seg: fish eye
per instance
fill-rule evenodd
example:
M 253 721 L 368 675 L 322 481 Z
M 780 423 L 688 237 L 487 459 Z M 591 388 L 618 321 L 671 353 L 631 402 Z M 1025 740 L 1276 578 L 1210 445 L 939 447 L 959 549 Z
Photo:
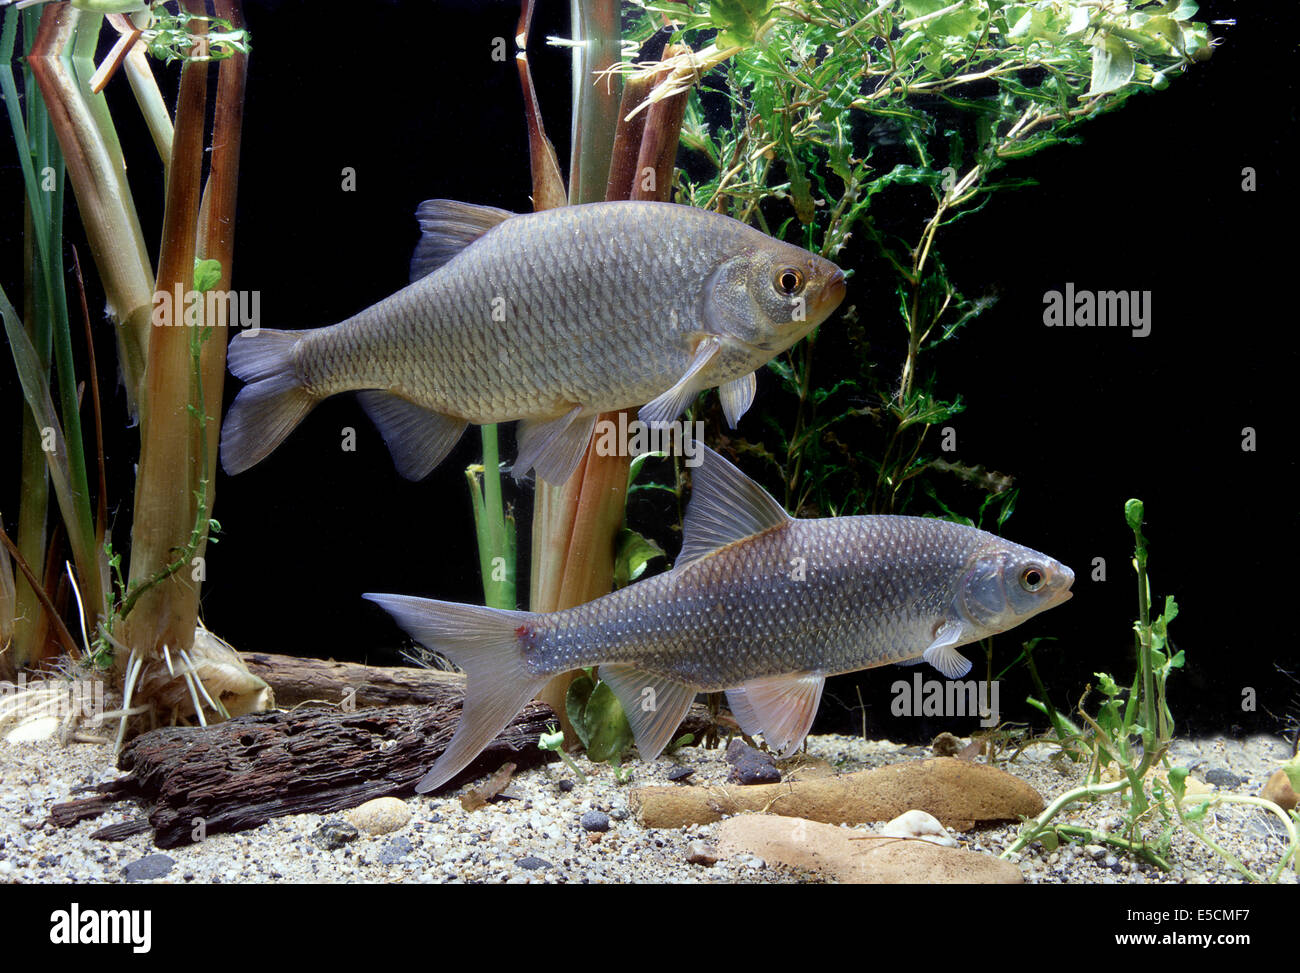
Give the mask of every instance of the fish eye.
M 805 283 L 805 276 L 798 268 L 787 267 L 779 270 L 774 277 L 774 284 L 777 290 L 786 296 L 791 297 L 796 295 L 803 290 Z
M 1036 592 L 1042 588 L 1046 580 L 1045 572 L 1040 568 L 1036 566 L 1031 566 L 1026 568 L 1021 572 L 1020 579 L 1021 587 L 1028 592 Z

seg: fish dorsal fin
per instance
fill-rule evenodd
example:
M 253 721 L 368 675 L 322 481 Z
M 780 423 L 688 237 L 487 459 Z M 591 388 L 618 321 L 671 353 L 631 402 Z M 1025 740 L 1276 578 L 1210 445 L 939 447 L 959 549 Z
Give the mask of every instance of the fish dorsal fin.
M 703 460 L 693 475 L 693 494 L 685 517 L 683 545 L 675 566 L 681 566 L 699 559 L 728 544 L 790 522 L 794 519 L 760 486 L 714 451 L 700 443 Z
M 502 209 L 442 199 L 423 201 L 415 211 L 421 230 L 421 238 L 415 249 L 410 268 L 410 279 L 412 283 L 426 276 L 446 263 L 454 256 L 489 230 L 517 214 Z

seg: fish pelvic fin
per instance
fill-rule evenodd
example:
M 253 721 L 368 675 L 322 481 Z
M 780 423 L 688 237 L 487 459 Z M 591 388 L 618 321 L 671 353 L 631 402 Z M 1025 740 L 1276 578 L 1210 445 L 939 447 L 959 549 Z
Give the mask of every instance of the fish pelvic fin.
M 581 417 L 582 407 L 576 406 L 564 415 L 551 420 L 524 420 L 518 427 L 517 437 L 519 445 L 517 457 L 511 475 L 518 480 L 525 476 L 529 469 L 534 469 L 540 478 L 556 486 L 561 486 L 569 479 L 586 453 L 595 428 L 597 416 Z
M 427 476 L 446 456 L 460 439 L 468 421 L 426 409 L 396 394 L 377 390 L 358 392 L 358 398 L 363 408 L 379 430 L 392 456 L 398 472 L 407 480 L 420 480 Z
M 702 460 L 693 475 L 691 500 L 685 516 L 682 547 L 675 566 L 681 566 L 701 558 L 726 545 L 772 528 L 786 525 L 794 519 L 760 486 L 710 448 L 701 444 Z
M 679 727 L 697 693 L 696 687 L 670 678 L 651 673 L 627 664 L 601 664 L 598 669 L 600 678 L 608 684 L 622 705 L 632 730 L 642 761 L 654 761 L 671 741 L 673 735 Z
M 822 673 L 809 672 L 759 678 L 727 691 L 728 702 L 737 721 L 745 734 L 752 737 L 761 733 L 770 747 L 782 758 L 790 756 L 797 751 L 810 729 L 818 709 L 825 679 Z
M 526 640 L 536 614 L 389 594 L 366 594 L 362 596 L 384 608 L 407 633 L 427 647 L 448 657 L 467 672 L 466 689 L 460 722 L 448 746 L 416 786 L 416 793 L 427 793 L 440 788 L 472 762 L 538 692 L 550 676 L 532 671 L 526 659 Z
M 742 377 L 723 384 L 719 388 L 719 395 L 724 414 L 730 427 L 736 428 L 740 419 L 752 404 L 756 393 L 756 373 L 751 372 Z
M 421 238 L 415 249 L 410 266 L 410 279 L 413 283 L 438 269 L 492 228 L 517 214 L 502 209 L 443 199 L 433 199 L 422 202 L 415 212 L 421 229 Z
M 223 468 L 230 474 L 240 473 L 264 459 L 291 433 L 318 401 L 303 385 L 297 374 L 292 352 L 303 332 L 260 329 L 237 335 L 230 343 L 227 356 L 228 367 L 234 375 L 247 383 L 239 392 L 222 425 L 220 451 Z

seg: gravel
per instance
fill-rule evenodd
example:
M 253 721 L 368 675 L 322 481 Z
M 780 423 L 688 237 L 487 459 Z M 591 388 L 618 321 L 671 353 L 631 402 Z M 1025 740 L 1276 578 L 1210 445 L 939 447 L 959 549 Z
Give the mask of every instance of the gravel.
M 627 811 L 629 785 L 617 783 L 613 768 L 574 758 L 591 781 L 565 789 L 571 773 L 558 761 L 517 775 L 510 784 L 518 800 L 498 801 L 471 813 L 462 808 L 456 795 L 408 798 L 412 820 L 396 834 L 371 837 L 332 815 L 290 815 L 238 834 L 209 834 L 201 843 L 159 851 L 148 831 L 113 843 L 90 838 L 92 831 L 139 817 L 140 809 L 127 803 L 98 818 L 62 830 L 46 822 L 51 805 L 84 795 L 89 786 L 119 777 L 103 745 L 47 742 L 0 746 L 0 883 L 78 883 L 423 882 L 560 883 L 583 882 L 807 882 L 810 875 L 751 856 L 714 860 L 717 825 L 646 831 Z M 1028 882 L 1041 883 L 1236 883 L 1245 879 L 1228 863 L 1182 828 L 1174 831 L 1168 873 L 1125 855 L 1103 842 L 1046 849 L 1035 843 L 1013 857 Z M 1203 779 L 1229 780 L 1208 772 L 1221 769 L 1239 782 L 1230 791 L 1254 796 L 1290 748 L 1281 738 L 1258 736 L 1240 740 L 1221 738 L 1176 742 L 1172 758 Z M 1287 844 L 1271 815 L 1246 805 L 1223 805 L 1202 821 L 1206 834 L 1257 873 L 1268 873 Z M 808 755 L 846 773 L 928 755 L 928 749 L 844 736 L 819 736 L 808 739 Z M 687 746 L 648 766 L 630 759 L 631 786 L 670 783 L 689 767 L 691 784 L 725 784 L 730 770 L 721 752 Z M 1047 801 L 1076 784 L 1082 771 L 1049 746 L 1030 748 L 1005 767 L 1037 788 Z M 1122 801 L 1112 795 L 1065 810 L 1058 821 L 1114 832 L 1124 825 Z M 1018 824 L 955 835 L 965 848 L 997 855 L 1017 837 Z M 1295 884 L 1296 873 L 1289 868 L 1281 881 Z M 802 758 L 780 763 L 786 771 Z

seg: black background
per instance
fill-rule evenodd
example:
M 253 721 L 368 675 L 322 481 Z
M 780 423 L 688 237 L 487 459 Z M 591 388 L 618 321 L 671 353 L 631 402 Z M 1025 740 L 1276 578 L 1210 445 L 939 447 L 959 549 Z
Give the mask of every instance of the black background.
M 1211 29 L 1224 40 L 1210 61 L 1080 129 L 1084 144 L 1056 148 L 1014 165 L 1007 175 L 1035 178 L 1040 185 L 1002 194 L 981 213 L 942 231 L 938 247 L 959 285 L 972 294 L 996 288 L 1001 300 L 936 359 L 941 393 L 963 395 L 956 458 L 1013 474 L 1023 491 L 1006 536 L 1061 558 L 1079 574 L 1073 601 L 996 640 L 1000 667 L 1026 637 L 1055 636 L 1039 652 L 1039 668 L 1058 705 L 1071 706 L 1097 669 L 1130 677 L 1135 587 L 1122 503 L 1132 495 L 1146 501 L 1154 593 L 1174 593 L 1182 609 L 1172 632 L 1189 663 L 1171 684 L 1171 708 L 1185 731 L 1279 730 L 1298 689 L 1276 671 L 1297 666 L 1288 622 L 1295 532 L 1291 418 L 1274 404 L 1292 377 L 1292 189 L 1283 173 L 1296 118 L 1280 22 L 1221 3 L 1204 5 L 1197 19 L 1243 18 Z M 366 3 L 364 16 L 352 5 L 252 0 L 246 12 L 254 47 L 248 83 L 233 288 L 261 291 L 261 325 L 293 329 L 332 324 L 404 286 L 419 201 L 436 195 L 527 211 L 530 187 L 521 98 L 513 58 L 491 60 L 492 38 L 505 37 L 512 56 L 516 3 Z M 394 664 L 405 639 L 362 591 L 387 591 L 481 601 L 468 496 L 461 470 L 478 459 L 478 437 L 471 434 L 428 480 L 414 485 L 397 477 L 381 440 L 350 396 L 324 402 L 267 461 L 237 477 L 218 476 L 215 514 L 225 529 L 209 553 L 202 612 L 207 625 L 239 648 Z M 890 667 L 832 680 L 815 729 L 922 739 L 942 728 L 968 730 L 974 722 L 891 718 L 889 685 L 916 672 Z M 1051 330 L 1042 325 L 1043 294 L 1071 280 L 1080 288 L 1152 291 L 1153 334 L 1137 340 L 1121 329 Z M 543 39 L 567 32 L 567 4 L 542 3 L 532 32 L 531 58 L 549 131 L 567 171 L 569 56 Z M 158 161 L 121 78 L 109 89 L 146 238 L 156 251 L 162 195 Z M 845 306 L 858 304 L 887 369 L 901 328 L 865 247 L 850 247 L 839 261 L 854 272 Z M 132 466 L 139 446 L 117 389 L 107 409 L 110 506 L 119 546 L 129 537 Z M 6 212 L 0 279 L 18 301 L 21 179 L 7 149 L 0 178 Z M 0 367 L 0 456 L 17 457 L 19 392 L 9 366 Z M 1041 722 L 1022 702 L 1030 686 L 1019 668 L 1001 686 L 1004 717 Z M 106 387 L 114 355 L 111 328 L 100 323 L 95 341 Z M 18 464 L 5 462 L 0 485 L 3 512 L 13 511 Z M 772 400 L 774 376 L 763 374 L 750 425 Z M 531 490 L 513 493 L 526 546 Z M 357 429 L 357 452 L 339 449 L 344 426 Z M 1240 449 L 1245 425 L 1257 430 L 1258 452 Z M 1244 688 L 1258 690 L 1259 711 L 1242 712 Z M 1246 166 L 1258 171 L 1258 192 L 1240 189 Z M 343 167 L 356 170 L 356 192 L 341 192 Z M 1108 581 L 1088 579 L 1096 557 L 1106 560 Z M 174 97 L 176 70 L 163 72 L 163 91 Z M 103 301 L 90 272 L 92 314 Z M 69 213 L 68 239 L 80 240 L 75 214 Z M 663 524 L 631 524 L 661 537 Z M 917 207 L 912 234 L 928 213 Z

